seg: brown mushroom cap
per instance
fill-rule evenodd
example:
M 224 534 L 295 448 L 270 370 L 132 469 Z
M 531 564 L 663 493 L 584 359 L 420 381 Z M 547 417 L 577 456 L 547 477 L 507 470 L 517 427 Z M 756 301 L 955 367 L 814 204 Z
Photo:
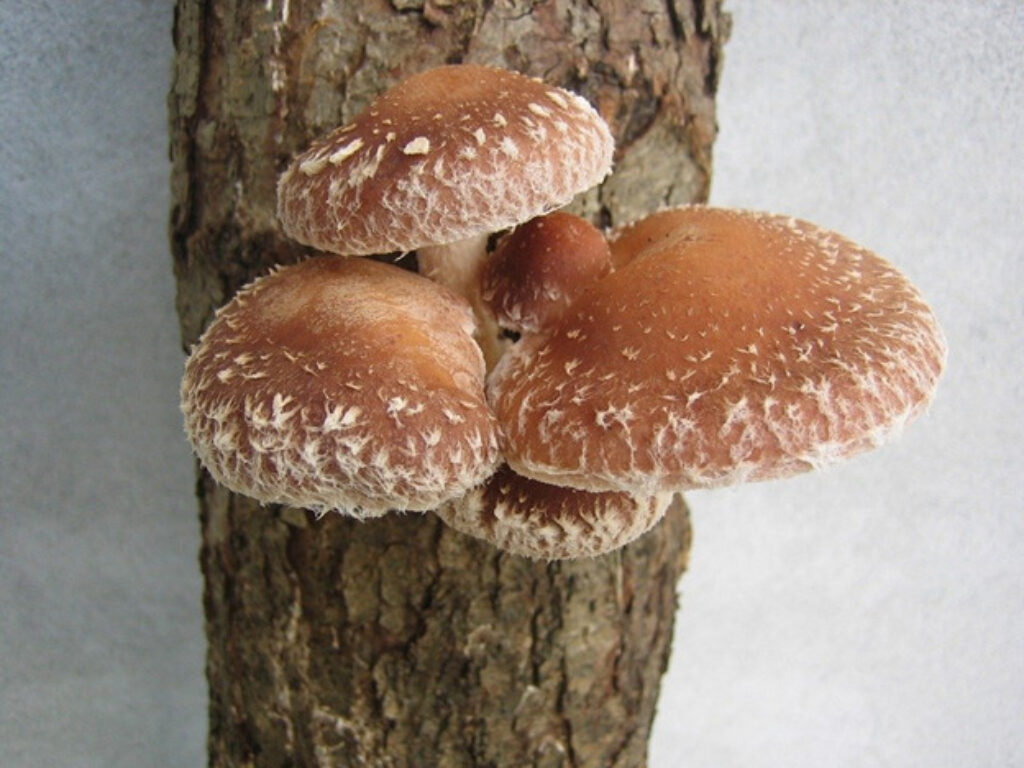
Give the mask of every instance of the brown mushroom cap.
M 582 97 L 509 71 L 473 65 L 439 67 L 413 76 L 378 97 L 363 114 L 301 153 L 282 176 L 278 188 L 278 214 L 286 232 L 296 240 L 329 252 L 358 255 L 389 252 L 445 244 L 503 229 L 568 203 L 576 194 L 597 184 L 609 171 L 614 143 L 605 122 Z
M 506 460 L 520 473 L 545 481 L 587 489 L 624 490 L 637 495 L 781 477 L 804 471 L 879 445 L 922 410 L 933 394 L 945 359 L 945 344 L 934 315 L 908 280 L 882 259 L 841 236 L 787 217 L 689 206 L 660 212 L 619 231 L 611 243 L 617 270 L 591 287 L 556 326 L 517 345 L 500 363 L 489 382 L 489 397 L 506 436 Z
M 483 397 L 483 359 L 471 336 L 472 320 L 467 304 L 449 291 L 417 275 L 377 262 L 324 257 L 285 267 L 247 286 L 222 308 L 188 359 L 182 386 L 182 407 L 190 440 L 203 465 L 226 487 L 264 502 L 289 504 L 322 511 L 334 509 L 358 516 L 374 516 L 391 509 L 426 510 L 473 487 L 492 473 L 499 460 L 495 424 Z
M 501 327 L 520 332 L 534 332 L 561 316 L 583 290 L 608 272 L 611 267 L 609 246 L 602 232 L 583 218 L 563 212 L 555 212 L 529 221 L 518 226 L 502 240 L 487 262 L 482 279 L 481 295 L 494 312 Z
M 552 485 L 525 478 L 504 465 L 487 482 L 437 509 L 438 516 L 456 530 L 488 541 L 504 551 L 531 558 L 547 560 L 597 556 L 618 549 L 639 537 L 659 521 L 672 501 L 673 493 L 659 494 L 651 498 L 639 499 L 622 492 L 590 492 Z

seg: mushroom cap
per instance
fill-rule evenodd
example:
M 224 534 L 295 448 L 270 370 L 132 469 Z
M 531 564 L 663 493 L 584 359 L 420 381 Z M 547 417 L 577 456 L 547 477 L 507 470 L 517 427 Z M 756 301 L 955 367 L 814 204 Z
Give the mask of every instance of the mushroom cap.
M 425 510 L 465 492 L 493 472 L 499 461 L 496 427 L 483 395 L 483 358 L 472 338 L 472 316 L 465 300 L 426 279 L 393 266 L 365 260 L 322 257 L 279 269 L 244 288 L 221 310 L 189 356 L 180 392 L 187 433 L 199 459 L 217 481 L 233 490 L 267 503 L 284 503 L 320 511 L 337 510 L 361 517 L 380 515 L 389 509 Z
M 608 272 L 611 267 L 609 246 L 602 232 L 583 218 L 563 212 L 555 212 L 521 224 L 503 238 L 487 262 L 482 279 L 481 295 L 494 312 L 501 327 L 520 332 L 534 332 L 561 316 L 583 290 Z
M 518 475 L 506 465 L 501 467 L 491 478 L 465 495 L 442 506 L 435 512 L 443 521 L 458 531 L 490 542 L 503 551 L 531 558 L 552 560 L 602 555 L 626 545 L 650 529 L 663 517 L 673 498 L 671 493 L 658 494 L 649 498 L 636 498 L 624 492 L 590 492 L 547 484 Z
M 582 97 L 513 72 L 474 65 L 453 65 L 425 71 L 401 82 L 374 100 L 364 113 L 297 156 L 278 182 L 278 214 L 286 233 L 298 241 L 334 253 L 357 255 L 411 250 L 430 245 L 442 245 L 506 228 L 566 204 L 578 193 L 598 184 L 610 169 L 614 142 L 604 121 Z
M 698 207 L 662 211 L 618 231 L 612 238 L 613 262 L 622 266 L 587 290 L 558 324 L 518 343 L 492 372 L 488 396 L 504 431 L 506 460 L 519 473 L 548 482 L 593 490 L 623 490 L 638 495 L 784 477 L 826 464 L 881 444 L 924 408 L 934 392 L 945 358 L 945 342 L 932 312 L 909 281 L 884 260 L 847 239 L 809 223 L 776 215 Z

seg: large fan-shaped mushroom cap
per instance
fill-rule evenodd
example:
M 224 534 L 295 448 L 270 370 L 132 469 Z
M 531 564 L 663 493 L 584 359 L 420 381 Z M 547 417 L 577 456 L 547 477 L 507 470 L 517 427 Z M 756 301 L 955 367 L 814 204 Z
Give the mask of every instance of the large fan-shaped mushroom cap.
M 907 279 L 883 259 L 839 235 L 785 216 L 688 206 L 656 213 L 613 234 L 612 251 L 617 270 L 588 289 L 555 326 L 520 342 L 497 366 L 489 383 L 489 397 L 506 436 L 506 459 L 517 472 L 543 481 L 592 490 L 623 490 L 638 496 L 786 476 L 846 457 L 884 442 L 924 408 L 934 392 L 945 358 L 945 343 L 933 313 Z

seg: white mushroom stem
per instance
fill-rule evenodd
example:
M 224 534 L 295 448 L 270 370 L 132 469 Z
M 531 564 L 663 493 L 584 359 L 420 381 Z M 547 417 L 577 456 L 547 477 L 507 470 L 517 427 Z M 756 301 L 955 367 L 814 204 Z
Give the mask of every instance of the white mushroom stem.
M 449 244 L 426 246 L 417 250 L 419 273 L 433 280 L 468 298 L 470 293 L 478 293 L 479 275 L 486 257 L 486 251 L 488 236 L 484 234 Z
M 444 245 L 425 246 L 417 250 L 418 267 L 421 274 L 463 296 L 472 306 L 477 323 L 476 340 L 481 348 L 489 372 L 503 355 L 507 344 L 501 337 L 499 327 L 493 313 L 482 298 L 480 289 L 482 268 L 486 260 L 488 235 L 484 234 Z

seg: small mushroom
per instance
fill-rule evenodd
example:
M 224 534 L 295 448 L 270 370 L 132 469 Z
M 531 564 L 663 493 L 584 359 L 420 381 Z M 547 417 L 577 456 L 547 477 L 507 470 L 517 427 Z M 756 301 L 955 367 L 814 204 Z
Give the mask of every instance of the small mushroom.
M 499 462 L 496 425 L 483 396 L 483 358 L 472 338 L 473 320 L 467 302 L 439 285 L 396 267 L 367 260 L 323 257 L 284 267 L 246 286 L 220 311 L 187 360 L 181 391 L 186 430 L 197 456 L 214 478 L 228 488 L 267 503 L 283 503 L 319 511 L 336 510 L 358 517 L 377 516 L 390 509 L 427 510 L 470 489 L 492 474 Z
M 567 204 L 575 195 L 599 183 L 610 170 L 614 142 L 606 124 L 586 100 L 574 94 L 509 71 L 467 64 L 442 67 L 416 74 L 379 96 L 350 124 L 336 130 L 296 157 L 278 183 L 278 214 L 286 233 L 300 242 L 337 254 L 360 255 L 417 250 L 421 272 L 468 298 L 484 322 L 490 322 L 478 298 L 479 275 L 489 235 Z M 498 352 L 485 340 L 485 355 L 495 358 Z
M 839 235 L 794 218 L 697 206 L 662 211 L 613 233 L 611 246 L 616 270 L 590 287 L 555 325 L 516 344 L 490 376 L 488 396 L 504 432 L 506 460 L 516 472 L 545 482 L 580 488 L 623 491 L 638 496 L 782 477 L 827 464 L 881 444 L 922 411 L 934 393 L 945 359 L 945 343 L 933 313 L 907 279 L 883 259 Z
M 481 294 L 494 313 L 500 326 L 515 332 L 536 332 L 562 315 L 584 289 L 611 270 L 611 256 L 609 246 L 602 232 L 583 218 L 563 212 L 555 212 L 520 225 L 502 239 L 484 267 Z
M 503 466 L 485 483 L 460 498 L 447 503 L 437 510 L 437 515 L 452 528 L 469 535 L 489 541 L 501 550 L 526 557 L 549 560 L 598 556 L 622 547 L 646 532 L 661 519 L 673 499 L 673 494 L 667 493 L 641 499 L 622 492 L 591 492 L 548 484 L 526 478 Z

